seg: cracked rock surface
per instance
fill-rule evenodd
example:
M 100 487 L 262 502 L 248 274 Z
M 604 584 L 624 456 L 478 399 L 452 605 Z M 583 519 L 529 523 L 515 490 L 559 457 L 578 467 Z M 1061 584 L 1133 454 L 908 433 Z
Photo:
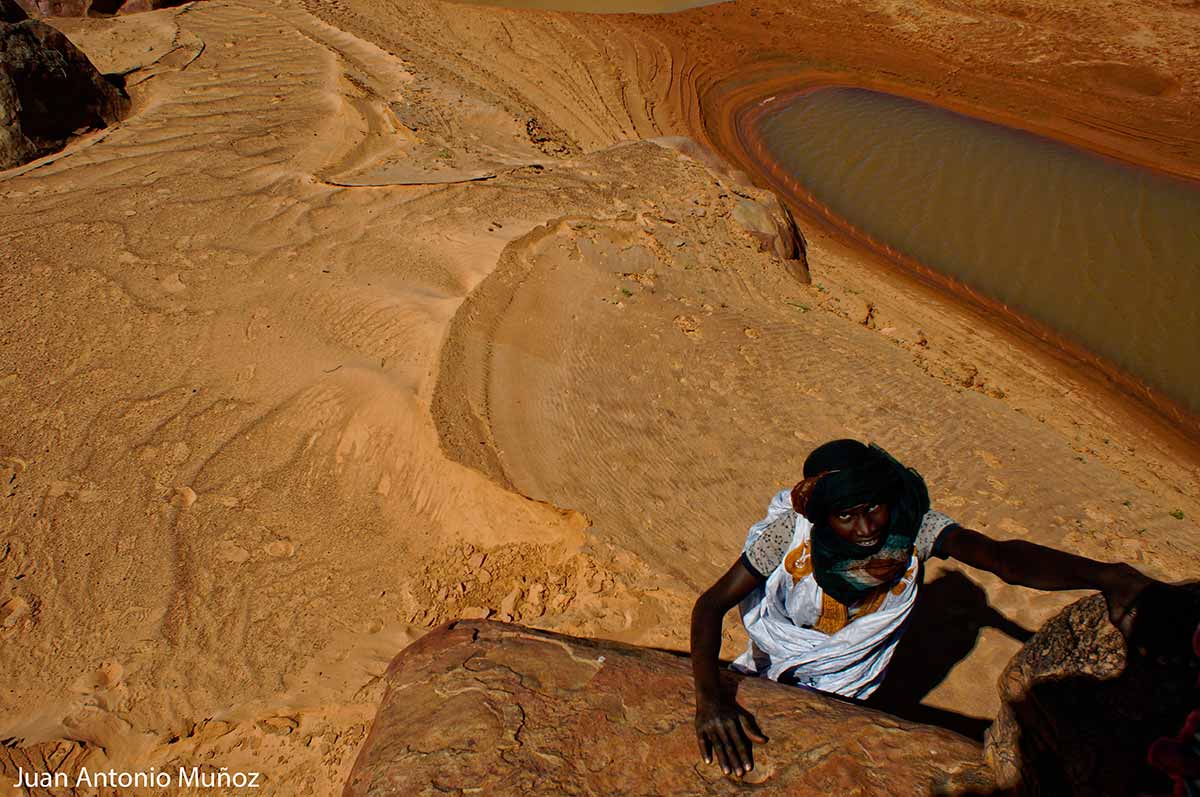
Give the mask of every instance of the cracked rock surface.
M 1001 785 L 1023 794 L 1099 797 L 1169 792 L 1170 784 L 1146 762 L 1150 742 L 1177 729 L 1195 704 L 1196 664 L 1158 656 L 1127 655 L 1125 641 L 1109 620 L 1104 597 L 1095 594 L 1069 606 L 1044 625 L 1015 657 L 999 680 L 1003 705 L 987 735 L 986 754 Z M 1194 618 L 1200 605 L 1200 587 L 1188 586 L 1190 596 L 1169 609 Z
M 494 622 L 460 622 L 442 626 L 399 654 L 387 672 L 387 691 L 372 729 L 347 782 L 345 797 L 441 794 L 713 795 L 738 793 L 746 788 L 699 761 L 692 723 L 692 685 L 689 660 L 680 654 L 607 642 L 586 640 Z M 762 795 L 897 795 L 987 793 L 992 785 L 975 743 L 944 730 L 913 724 L 847 702 L 763 680 L 729 678 L 741 704 L 751 710 L 771 740 L 756 749 L 755 769 L 746 779 Z

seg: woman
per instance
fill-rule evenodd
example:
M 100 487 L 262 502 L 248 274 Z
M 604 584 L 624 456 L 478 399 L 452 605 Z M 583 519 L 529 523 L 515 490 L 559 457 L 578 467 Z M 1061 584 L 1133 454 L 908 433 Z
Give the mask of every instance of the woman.
M 738 603 L 751 644 L 732 666 L 738 671 L 853 698 L 867 698 L 880 684 L 916 599 L 925 558 L 951 558 L 993 573 L 1008 583 L 1046 590 L 1096 589 L 1105 593 L 1112 622 L 1128 636 L 1137 594 L 1154 581 L 1127 564 L 1105 564 L 1021 540 L 998 541 L 954 523 L 950 518 L 932 510 L 923 479 L 877 446 L 839 439 L 816 448 L 805 461 L 803 482 L 773 497 L 764 519 L 751 528 L 741 557 L 725 575 L 699 598 L 692 613 L 691 648 L 697 700 L 696 726 L 701 755 L 707 764 L 716 759 L 725 773 L 739 777 L 752 768 L 752 742 L 766 742 L 750 715 L 719 688 L 718 662 L 722 618 Z

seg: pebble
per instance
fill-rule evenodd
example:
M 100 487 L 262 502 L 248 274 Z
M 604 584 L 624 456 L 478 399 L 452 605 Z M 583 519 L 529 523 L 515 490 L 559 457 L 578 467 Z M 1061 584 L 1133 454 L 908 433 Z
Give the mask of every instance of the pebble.
M 463 609 L 459 616 L 465 620 L 478 620 L 487 619 L 491 614 L 491 610 L 484 607 L 472 606 Z

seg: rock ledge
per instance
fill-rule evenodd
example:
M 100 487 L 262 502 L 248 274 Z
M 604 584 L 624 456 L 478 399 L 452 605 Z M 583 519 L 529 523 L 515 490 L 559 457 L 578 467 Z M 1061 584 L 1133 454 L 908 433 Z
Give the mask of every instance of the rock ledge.
M 682 654 L 581 639 L 494 622 L 463 621 L 440 627 L 396 656 L 387 674 L 388 690 L 344 791 L 347 797 L 442 794 L 708 795 L 741 793 L 746 787 L 725 779 L 716 767 L 699 764 L 693 726 L 690 663 Z M 763 680 L 729 678 L 742 704 L 753 711 L 771 741 L 757 750 L 755 771 L 747 778 L 761 795 L 896 795 L 986 793 L 993 785 L 977 744 L 944 730 L 911 724 L 861 706 Z

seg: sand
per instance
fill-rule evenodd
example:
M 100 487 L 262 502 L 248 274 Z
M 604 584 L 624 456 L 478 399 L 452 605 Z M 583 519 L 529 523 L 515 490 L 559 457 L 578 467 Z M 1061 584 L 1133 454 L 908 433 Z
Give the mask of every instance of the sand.
M 1196 173 L 1196 7 L 1186 4 L 1115 3 L 1081 21 L 1067 4 L 1012 2 L 969 11 L 954 3 L 866 4 L 824 17 L 807 6 L 735 3 L 665 17 L 589 16 L 378 0 L 312 4 L 208 1 L 114 20 L 55 20 L 104 71 L 128 72 L 136 110 L 123 124 L 81 137 L 61 153 L 0 175 L 0 518 L 0 766 L 222 767 L 263 773 L 267 794 L 336 794 L 376 709 L 386 662 L 405 644 L 444 620 L 486 613 L 569 633 L 684 650 L 691 601 L 736 558 L 746 530 L 819 442 L 844 434 L 876 440 L 926 475 L 936 506 L 976 529 L 1135 563 L 1160 579 L 1194 577 L 1200 551 L 1197 452 L 1176 428 L 1105 381 L 953 295 L 925 286 L 815 219 L 804 219 L 814 284 L 801 285 L 732 218 L 754 192 L 648 138 L 687 134 L 737 156 L 720 122 L 745 85 L 805 53 L 808 65 L 1017 118 L 1172 171 Z M 998 707 L 994 681 L 1019 643 L 985 627 L 970 652 L 926 699 L 931 706 L 988 718 Z M 926 577 L 963 570 L 1000 614 L 1031 629 L 1081 593 L 1038 594 L 941 562 Z M 727 623 L 726 656 L 740 650 L 741 632 Z

